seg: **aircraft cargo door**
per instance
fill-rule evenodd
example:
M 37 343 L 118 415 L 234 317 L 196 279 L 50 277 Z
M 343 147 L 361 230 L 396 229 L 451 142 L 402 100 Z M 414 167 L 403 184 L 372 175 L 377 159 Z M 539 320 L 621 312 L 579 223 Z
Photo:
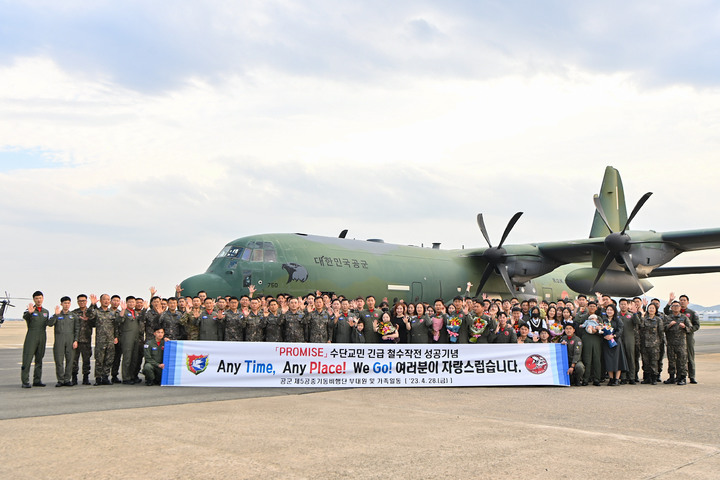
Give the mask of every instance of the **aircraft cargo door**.
M 410 302 L 417 303 L 423 301 L 423 287 L 421 282 L 412 282 L 411 291 L 411 295 Z

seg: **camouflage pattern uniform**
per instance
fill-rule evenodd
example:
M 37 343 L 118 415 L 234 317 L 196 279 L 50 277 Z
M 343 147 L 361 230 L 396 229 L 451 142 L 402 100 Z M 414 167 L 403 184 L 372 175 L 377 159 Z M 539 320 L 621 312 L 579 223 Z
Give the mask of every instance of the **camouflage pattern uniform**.
M 164 329 L 165 338 L 172 340 L 182 340 L 184 339 L 182 335 L 180 321 L 182 314 L 179 310 L 172 312 L 168 310 L 161 314 L 159 321 L 159 325 Z
M 82 372 L 85 381 L 89 375 L 91 370 L 90 360 L 92 355 L 91 337 L 92 339 L 92 330 L 94 326 L 94 322 L 90 310 L 86 308 L 84 312 L 80 307 L 72 311 L 78 317 L 80 326 L 78 337 L 78 346 L 74 353 L 72 372 L 73 379 L 77 377 L 79 370 L 80 357 L 82 357 Z
M 383 311 L 377 308 L 376 308 L 371 311 L 367 309 L 362 310 L 359 314 L 359 319 L 363 322 L 364 326 L 362 334 L 365 338 L 365 343 L 380 343 L 380 336 L 373 329 L 373 323 L 375 320 L 379 321 L 382 316 Z
M 699 318 L 695 311 L 688 308 L 683 311 L 681 309 L 681 314 L 686 316 L 691 326 L 690 330 L 687 333 L 688 370 L 688 375 L 691 379 L 695 379 L 695 351 L 694 332 L 700 329 L 700 325 Z
M 199 326 L 195 323 L 195 319 L 192 308 L 181 317 L 180 322 L 181 326 L 185 329 L 187 340 L 195 341 L 199 339 Z
M 56 375 L 58 383 L 66 384 L 70 384 L 72 367 L 74 354 L 73 349 L 73 343 L 77 340 L 80 328 L 79 318 L 73 312 L 61 313 L 52 316 L 48 322 L 49 327 L 54 325 L 54 340 L 53 353 L 56 369 Z
M 224 330 L 224 341 L 243 341 L 243 316 L 240 310 L 235 311 L 227 310 L 224 314 L 224 318 L 222 322 Z
M 154 335 L 155 329 L 160 326 L 160 319 L 162 312 L 155 311 L 153 308 L 148 308 L 150 309 L 146 310 L 143 316 L 145 336 L 145 340 L 154 340 Z
M 41 383 L 42 371 L 42 361 L 45 353 L 46 337 L 46 328 L 49 318 L 49 313 L 47 309 L 43 308 L 39 310 L 36 309 L 32 314 L 27 311 L 24 312 L 23 317 L 27 324 L 27 331 L 23 346 L 21 373 L 21 380 L 23 384 L 29 383 L 29 371 L 31 363 L 34 357 L 35 364 L 33 377 L 34 379 L 33 383 L 37 384 Z
M 144 357 L 145 363 L 143 367 L 143 373 L 147 385 L 151 385 L 155 383 L 159 384 L 162 376 L 162 370 L 159 365 L 163 363 L 164 345 L 164 337 L 160 342 L 156 342 L 154 338 L 144 342 Z
M 647 314 L 640 319 L 639 326 L 639 338 L 642 357 L 643 373 L 643 379 L 646 383 L 657 379 L 658 372 L 658 362 L 660 354 L 660 349 L 663 342 L 664 332 L 664 326 L 662 317 L 656 314 L 652 319 Z
M 666 336 L 668 363 L 668 372 L 672 378 L 684 379 L 687 374 L 687 332 L 692 331 L 692 326 L 685 315 L 681 314 L 676 315 L 667 315 L 664 327 Z M 679 323 L 685 323 L 685 329 L 681 329 Z M 669 325 L 673 321 L 677 322 L 671 326 Z
M 283 314 L 284 322 L 284 342 L 306 342 L 307 324 L 310 318 L 299 310 L 294 313 L 288 311 Z M 348 338 L 348 344 L 349 342 L 349 336 Z
M 118 315 L 118 324 L 120 332 L 120 343 L 122 346 L 122 380 L 128 382 L 135 378 L 135 373 L 132 368 L 138 360 L 137 358 L 138 352 L 138 339 L 141 328 L 139 320 L 134 309 L 125 309 Z
M 110 307 L 106 310 L 92 305 L 90 308 L 93 312 L 96 327 L 95 352 L 96 363 L 95 366 L 95 375 L 96 379 L 107 379 L 111 372 L 115 354 L 115 348 L 114 339 L 118 338 L 118 312 Z
M 265 337 L 266 319 L 258 313 L 254 315 L 251 310 L 248 314 L 243 317 L 242 323 L 245 334 L 245 341 L 256 342 L 260 342 L 265 341 Z
M 327 343 L 329 339 L 331 341 L 334 328 L 334 322 L 332 316 L 324 309 L 321 311 L 314 311 L 309 314 L 309 331 L 308 338 L 310 343 Z
M 270 342 L 283 342 L 283 332 L 284 318 L 282 314 L 278 313 L 274 315 L 270 313 L 265 317 L 265 341 Z

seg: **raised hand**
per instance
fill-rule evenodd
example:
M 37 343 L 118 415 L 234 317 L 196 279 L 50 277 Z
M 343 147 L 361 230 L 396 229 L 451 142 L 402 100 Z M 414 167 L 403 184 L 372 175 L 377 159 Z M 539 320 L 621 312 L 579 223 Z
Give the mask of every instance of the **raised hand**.
M 179 297 L 183 289 L 178 283 L 175 287 L 176 296 Z
M 157 292 L 157 290 L 154 286 L 150 286 L 149 289 L 151 297 L 151 298 L 155 296 Z
M 255 293 L 256 289 L 257 288 L 253 285 L 251 285 L 248 287 L 249 293 L 249 297 L 252 298 L 254 293 Z
M 35 309 L 35 305 L 32 303 L 30 303 L 27 309 L 30 314 L 34 313 Z
M 62 310 L 60 306 L 56 306 L 55 309 L 55 315 L 59 315 L 60 314 Z
M 96 305 L 98 301 L 98 299 L 97 295 L 93 294 L 91 294 L 90 297 L 90 302 L 92 305 Z

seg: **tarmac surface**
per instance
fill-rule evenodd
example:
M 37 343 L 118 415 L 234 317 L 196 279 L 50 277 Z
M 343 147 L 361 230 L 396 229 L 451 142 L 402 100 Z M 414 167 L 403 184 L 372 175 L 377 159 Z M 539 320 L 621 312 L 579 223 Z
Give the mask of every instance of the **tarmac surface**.
M 101 387 L 85 386 L 54 388 L 55 374 L 52 358 L 52 329 L 48 329 L 48 343 L 43 370 L 44 388 L 20 389 L 19 374 L 25 322 L 6 322 L 0 329 L 0 433 L 0 478 L 238 478 L 572 478 L 720 478 L 720 327 L 703 327 L 696 335 L 697 385 L 628 385 L 616 387 L 536 387 L 321 389 L 275 389 L 154 387 L 117 385 Z

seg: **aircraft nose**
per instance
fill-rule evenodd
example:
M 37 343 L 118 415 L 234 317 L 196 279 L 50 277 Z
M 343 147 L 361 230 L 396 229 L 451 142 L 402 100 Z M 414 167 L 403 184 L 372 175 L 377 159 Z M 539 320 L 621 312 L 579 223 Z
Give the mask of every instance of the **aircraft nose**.
M 219 276 L 215 274 L 207 273 L 203 273 L 188 278 L 181 282 L 182 295 L 187 296 L 195 296 L 200 291 L 205 291 L 209 297 L 213 297 L 231 295 L 232 288 L 229 283 Z

